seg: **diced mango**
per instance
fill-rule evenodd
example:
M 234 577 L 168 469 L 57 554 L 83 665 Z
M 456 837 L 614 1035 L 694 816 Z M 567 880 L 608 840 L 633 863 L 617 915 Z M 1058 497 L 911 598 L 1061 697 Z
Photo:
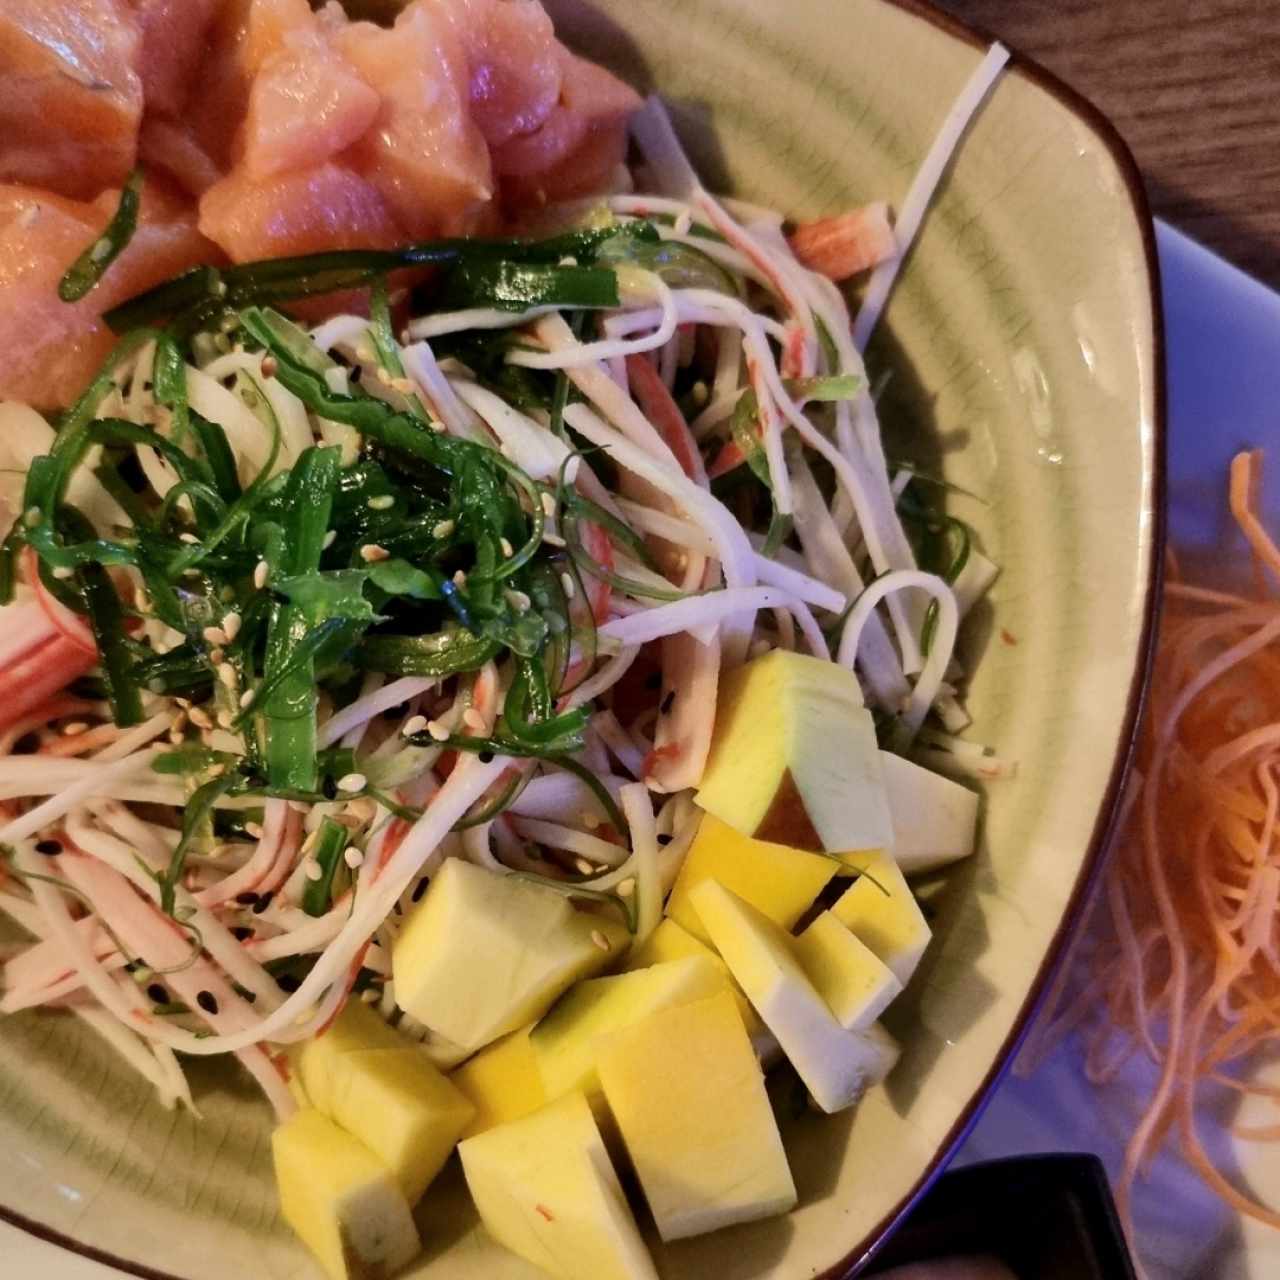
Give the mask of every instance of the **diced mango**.
M 838 664 L 784 650 L 776 650 L 737 669 L 722 679 L 712 746 L 695 800 L 701 807 L 744 834 L 796 848 L 834 852 L 889 847 L 892 833 L 873 721 L 863 702 L 855 674 Z
M 547 1100 L 537 1062 L 529 1043 L 531 1025 L 509 1034 L 472 1057 L 452 1074 L 451 1079 L 475 1106 L 475 1114 L 462 1135 L 466 1138 L 529 1114 L 543 1106 Z
M 393 947 L 392 964 L 398 1005 L 435 1033 L 472 1053 L 506 1033 L 537 1019 L 568 986 L 618 960 L 628 939 L 624 927 L 613 919 L 578 912 L 556 891 L 451 858 L 441 866 L 420 903 L 414 908 Z
M 314 1109 L 302 1109 L 273 1133 L 272 1146 L 282 1215 L 333 1280 L 384 1280 L 412 1260 L 421 1248 L 408 1203 L 390 1171 L 367 1147 Z
M 757 907 L 784 928 L 790 929 L 839 869 L 839 864 L 829 857 L 747 837 L 710 813 L 704 816 L 668 898 L 667 915 L 704 944 L 711 940 L 692 902 L 693 891 L 706 880 L 717 880 Z
M 658 1280 L 655 1271 L 585 1098 L 576 1092 L 555 1101 L 535 1113 L 465 1140 L 458 1148 L 467 1182 L 485 1227 L 499 1243 L 561 1280 Z
M 663 918 L 648 939 L 639 947 L 629 952 L 623 968 L 625 972 L 673 960 L 699 956 L 712 960 L 722 971 L 731 987 L 746 1029 L 753 1038 L 763 1031 L 763 1026 L 750 1003 L 734 981 L 722 958 L 710 947 L 695 937 L 674 919 L 668 916 Z
M 831 912 L 821 913 L 795 940 L 794 947 L 806 974 L 842 1026 L 849 1030 L 861 1030 L 871 1025 L 904 988 L 894 973 Z
M 722 957 L 820 1107 L 831 1113 L 853 1105 L 865 1090 L 887 1074 L 896 1059 L 896 1049 L 877 1025 L 865 1031 L 853 1032 L 842 1027 L 802 969 L 790 936 L 763 913 L 715 881 L 703 881 L 691 898 Z
M 950 779 L 894 754 L 881 751 L 882 770 L 894 836 L 892 848 L 894 860 L 905 875 L 923 873 L 969 855 L 974 851 L 979 798 L 975 792 Z
M 730 994 L 724 992 L 709 999 L 660 1011 L 613 1036 L 601 1054 L 599 1070 L 606 1100 L 632 1160 L 662 1239 L 672 1240 L 786 1212 L 796 1204 L 796 1191 L 759 1066 Z
M 330 1043 L 329 1032 L 307 1043 L 298 1060 L 298 1074 L 313 1106 L 349 1133 L 357 1137 L 389 1167 L 410 1203 L 415 1203 L 444 1164 L 475 1111 L 466 1096 L 439 1071 L 419 1047 L 407 1043 L 398 1048 L 344 1048 Z M 348 1016 L 345 1010 L 334 1029 Z
M 930 940 L 931 932 L 921 910 L 894 858 L 875 851 L 849 861 L 863 872 L 832 906 L 832 913 L 890 968 L 904 986 L 909 982 Z
M 592 1101 L 600 1091 L 597 1064 L 601 1051 L 616 1033 L 661 1009 L 691 1003 L 722 992 L 730 995 L 732 986 L 723 969 L 707 957 L 695 956 L 579 983 L 564 996 L 531 1032 L 530 1043 L 548 1099 L 579 1090 Z

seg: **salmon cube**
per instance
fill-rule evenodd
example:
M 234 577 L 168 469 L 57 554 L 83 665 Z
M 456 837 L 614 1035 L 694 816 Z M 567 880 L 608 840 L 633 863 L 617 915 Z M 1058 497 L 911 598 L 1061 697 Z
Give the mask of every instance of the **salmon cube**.
M 6 0 L 0 6 L 0 182 L 15 182 L 44 187 L 66 196 L 88 200 L 110 185 L 121 185 L 134 163 L 143 102 L 142 84 L 138 71 L 142 40 L 137 20 L 122 0 Z
M 146 112 L 174 116 L 181 112 L 198 78 L 211 27 L 222 0 L 131 0 L 141 34 L 141 50 L 138 63 Z

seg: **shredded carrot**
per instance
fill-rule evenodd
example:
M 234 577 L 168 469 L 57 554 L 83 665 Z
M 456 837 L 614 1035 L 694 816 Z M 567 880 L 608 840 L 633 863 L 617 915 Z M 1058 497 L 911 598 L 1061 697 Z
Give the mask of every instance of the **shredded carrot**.
M 1239 1212 L 1280 1228 L 1280 1213 L 1235 1185 L 1209 1158 L 1197 1130 L 1196 1103 L 1203 1085 L 1215 1083 L 1280 1102 L 1278 1092 L 1247 1084 L 1247 1069 L 1260 1048 L 1280 1037 L 1280 550 L 1254 511 L 1260 453 L 1237 454 L 1230 469 L 1230 510 L 1249 546 L 1256 592 L 1249 595 L 1172 580 L 1168 585 L 1148 713 L 1142 730 L 1129 807 L 1076 962 L 1066 968 L 1042 1045 L 1080 1027 L 1086 1038 L 1086 1070 L 1092 1081 L 1107 1082 L 1135 1051 L 1146 1055 L 1160 1068 L 1159 1080 L 1129 1141 L 1117 1194 L 1122 1217 L 1130 1227 L 1132 1186 L 1166 1140 L 1175 1136 L 1185 1160 L 1214 1192 Z M 1236 1131 L 1255 1140 L 1280 1138 L 1280 1124 Z

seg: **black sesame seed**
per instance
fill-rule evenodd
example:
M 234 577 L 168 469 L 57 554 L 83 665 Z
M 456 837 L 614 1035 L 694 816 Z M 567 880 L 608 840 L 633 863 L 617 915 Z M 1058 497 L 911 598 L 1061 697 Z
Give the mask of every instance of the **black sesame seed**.
M 427 878 L 423 877 L 417 884 L 414 889 L 412 896 L 411 901 L 415 903 L 421 899 L 427 889 L 429 882 Z
M 147 987 L 147 995 L 154 1003 L 161 1004 L 167 1004 L 169 1001 L 168 993 L 164 986 L 158 983 L 154 983 Z
M 244 942 L 254 937 L 254 929 L 244 926 L 236 926 L 231 929 L 232 936 L 238 941 Z
M 259 898 L 252 908 L 253 914 L 262 914 L 269 906 L 274 896 L 272 892 L 268 892 Z
M 37 751 L 40 745 L 39 735 L 33 731 L 22 736 L 13 744 L 12 754 L 17 755 L 33 754 Z
M 254 892 L 247 892 L 237 895 L 235 900 L 238 904 L 246 906 L 254 906 L 259 900 L 259 895 Z
M 301 981 L 296 974 L 289 973 L 285 973 L 278 976 L 276 980 L 279 987 L 284 991 L 290 993 L 297 991 L 301 985 Z
M 673 836 L 670 834 L 658 834 L 656 838 L 657 843 L 661 846 L 665 846 L 672 842 Z
M 494 758 L 494 753 L 489 750 L 482 750 L 478 755 L 479 762 L 483 764 L 487 764 L 492 762 Z
M 662 684 L 662 677 L 661 672 L 655 671 L 646 677 L 644 684 L 646 689 L 652 690 L 656 690 L 660 688 Z
M 36 843 L 35 850 L 39 853 L 46 856 L 57 856 L 63 852 L 63 846 L 58 840 L 50 839 L 45 839 Z
M 664 697 L 660 705 L 660 714 L 665 715 L 669 713 L 675 700 L 675 691 L 671 690 Z
M 199 1007 L 206 1012 L 212 1015 L 217 1015 L 219 1006 L 216 999 L 212 993 L 206 990 L 203 990 L 197 993 L 196 1001 Z

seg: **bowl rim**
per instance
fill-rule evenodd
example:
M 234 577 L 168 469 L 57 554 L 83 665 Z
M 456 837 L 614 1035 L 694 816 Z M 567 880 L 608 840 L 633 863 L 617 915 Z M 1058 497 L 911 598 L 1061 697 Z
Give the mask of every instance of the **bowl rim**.
M 880 0 L 979 50 L 998 42 L 1010 51 L 1006 73 L 1020 73 L 1082 122 L 1106 149 L 1120 174 L 1140 234 L 1151 308 L 1151 547 L 1143 609 L 1143 619 L 1119 742 L 1091 835 L 1067 904 L 1026 996 L 990 1068 L 912 1188 L 851 1251 L 816 1276 L 814 1280 L 852 1280 L 863 1272 L 947 1167 L 1004 1078 L 1045 1001 L 1105 865 L 1107 851 L 1121 817 L 1124 787 L 1136 752 L 1138 732 L 1146 704 L 1154 662 L 1164 576 L 1167 523 L 1166 476 L 1167 415 L 1166 354 L 1161 282 L 1154 223 L 1141 172 L 1129 147 L 1111 120 L 1088 98 L 1035 59 L 982 26 L 961 19 L 929 0 Z
M 1165 338 L 1154 225 L 1141 173 L 1131 150 L 1109 119 L 1092 101 L 1014 45 L 999 40 L 1010 52 L 1007 72 L 1019 72 L 1082 121 L 1107 149 L 1121 176 L 1139 229 L 1150 295 L 1152 359 L 1151 451 L 1152 489 L 1151 555 L 1140 635 L 1120 741 L 1090 839 L 1069 899 L 1025 999 L 990 1068 L 912 1188 L 888 1214 L 845 1255 L 814 1280 L 852 1280 L 872 1262 L 884 1244 L 943 1172 L 978 1119 L 1012 1062 L 1045 998 L 1102 870 L 1105 853 L 1120 816 L 1123 789 L 1136 748 L 1137 734 L 1148 691 L 1154 657 L 1163 576 L 1166 533 L 1166 432 Z M 143 1280 L 185 1280 L 175 1273 L 159 1270 L 79 1240 L 0 1203 L 0 1220 L 54 1246 Z M 999 39 L 981 26 L 960 19 L 927 0 L 880 0 L 975 48 L 987 48 Z

